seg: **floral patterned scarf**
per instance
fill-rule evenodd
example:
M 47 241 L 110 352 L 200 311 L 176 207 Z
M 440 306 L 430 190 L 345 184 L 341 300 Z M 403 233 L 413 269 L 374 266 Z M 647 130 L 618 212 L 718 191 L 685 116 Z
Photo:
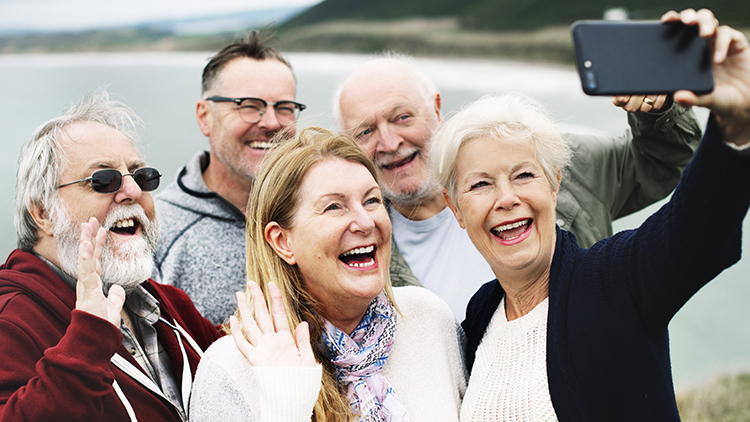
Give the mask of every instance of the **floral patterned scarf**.
M 354 414 L 359 416 L 359 421 L 390 421 L 399 422 L 412 420 L 404 407 L 397 398 L 390 384 L 379 371 L 387 360 L 392 346 L 396 327 L 396 311 L 383 290 L 370 304 L 362 320 L 350 336 L 337 328 L 331 323 L 324 319 L 325 332 L 323 340 L 332 363 L 337 367 L 337 379 L 347 386 L 347 394 Z

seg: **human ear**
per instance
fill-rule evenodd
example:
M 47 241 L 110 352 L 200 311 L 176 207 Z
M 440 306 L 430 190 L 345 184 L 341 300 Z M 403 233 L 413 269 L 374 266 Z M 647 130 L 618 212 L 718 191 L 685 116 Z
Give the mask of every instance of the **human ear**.
M 33 205 L 29 210 L 30 215 L 39 229 L 47 236 L 53 236 L 54 232 L 54 226 L 49 216 L 49 213 L 42 207 L 38 205 Z
M 196 118 L 199 126 L 203 134 L 208 137 L 210 134 L 210 127 L 209 120 L 211 111 L 209 106 L 206 100 L 197 100 L 196 109 Z
M 557 198 L 559 191 L 562 178 L 562 171 L 558 169 L 557 172 L 556 176 L 557 182 L 557 186 L 553 191 L 553 200 L 556 206 L 557 202 Z
M 264 236 L 266 241 L 272 248 L 288 265 L 296 265 L 296 259 L 291 248 L 291 243 L 289 237 L 289 232 L 281 227 L 277 222 L 272 221 L 267 224 L 264 231 Z
M 434 109 L 437 117 L 437 121 L 440 122 L 442 121 L 441 112 L 441 97 L 439 93 L 438 92 L 435 96 L 434 105 Z
M 442 192 L 444 198 L 448 206 L 453 213 L 459 225 L 463 229 L 467 229 L 464 223 L 462 214 L 459 208 L 454 204 L 452 200 L 448 194 L 447 189 L 444 188 Z

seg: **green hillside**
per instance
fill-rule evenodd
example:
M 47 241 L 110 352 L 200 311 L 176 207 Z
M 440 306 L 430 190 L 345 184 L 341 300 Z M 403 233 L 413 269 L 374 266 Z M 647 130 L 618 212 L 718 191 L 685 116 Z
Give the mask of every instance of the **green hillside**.
M 604 11 L 611 8 L 622 7 L 629 11 L 632 18 L 639 19 L 656 19 L 664 12 L 671 9 L 698 8 L 707 7 L 708 2 L 693 2 L 685 0 L 621 0 L 617 3 L 587 0 L 560 1 L 555 0 L 362 0 L 325 0 L 285 23 L 281 28 L 286 29 L 328 21 L 349 20 L 388 20 L 421 17 L 433 18 L 440 17 L 449 17 L 458 18 L 462 29 L 477 30 L 528 30 L 549 26 L 568 25 L 577 19 L 601 19 Z M 750 26 L 750 0 L 715 0 L 710 3 L 710 7 L 722 22 L 735 26 L 745 27 Z

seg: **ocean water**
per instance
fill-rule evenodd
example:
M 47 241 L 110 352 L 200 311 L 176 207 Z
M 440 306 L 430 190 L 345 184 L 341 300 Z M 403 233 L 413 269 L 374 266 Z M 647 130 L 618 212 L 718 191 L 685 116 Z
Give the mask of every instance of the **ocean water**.
M 173 179 L 177 171 L 198 151 L 209 148 L 195 121 L 195 101 L 199 98 L 201 72 L 212 52 L 107 53 L 0 55 L 0 141 L 4 151 L 0 156 L 0 240 L 0 255 L 6 256 L 15 246 L 15 231 L 13 227 L 13 195 L 18 156 L 21 146 L 38 125 L 59 114 L 61 110 L 83 94 L 104 85 L 111 93 L 134 109 L 144 122 L 141 135 L 147 146 L 147 161 L 164 174 L 163 186 Z M 434 81 L 441 93 L 444 117 L 448 118 L 465 103 L 475 100 L 485 94 L 518 91 L 529 93 L 545 103 L 564 131 L 620 135 L 627 126 L 624 112 L 612 106 L 609 98 L 594 98 L 583 95 L 575 70 L 567 67 L 489 60 L 416 58 L 416 65 Z M 745 258 L 699 292 L 676 316 L 670 326 L 674 378 L 678 388 L 691 386 L 723 373 L 750 369 L 750 332 L 744 324 L 750 320 L 750 309 L 744 303 L 750 296 L 750 259 Z M 299 127 L 314 125 L 335 129 L 331 110 L 333 91 L 343 78 L 371 56 L 334 54 L 296 54 L 289 54 L 298 79 L 297 100 L 309 106 L 300 119 Z M 636 227 L 661 204 L 656 204 L 645 210 L 615 222 L 616 230 Z M 704 123 L 707 113 L 700 109 L 698 118 Z

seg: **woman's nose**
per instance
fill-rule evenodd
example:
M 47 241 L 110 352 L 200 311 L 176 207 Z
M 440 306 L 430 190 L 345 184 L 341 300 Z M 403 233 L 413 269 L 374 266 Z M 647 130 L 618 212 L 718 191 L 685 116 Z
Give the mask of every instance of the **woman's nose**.
M 350 226 L 353 232 L 360 232 L 368 234 L 372 231 L 375 225 L 375 221 L 368 211 L 361 207 L 358 207 L 354 213 L 354 218 Z

